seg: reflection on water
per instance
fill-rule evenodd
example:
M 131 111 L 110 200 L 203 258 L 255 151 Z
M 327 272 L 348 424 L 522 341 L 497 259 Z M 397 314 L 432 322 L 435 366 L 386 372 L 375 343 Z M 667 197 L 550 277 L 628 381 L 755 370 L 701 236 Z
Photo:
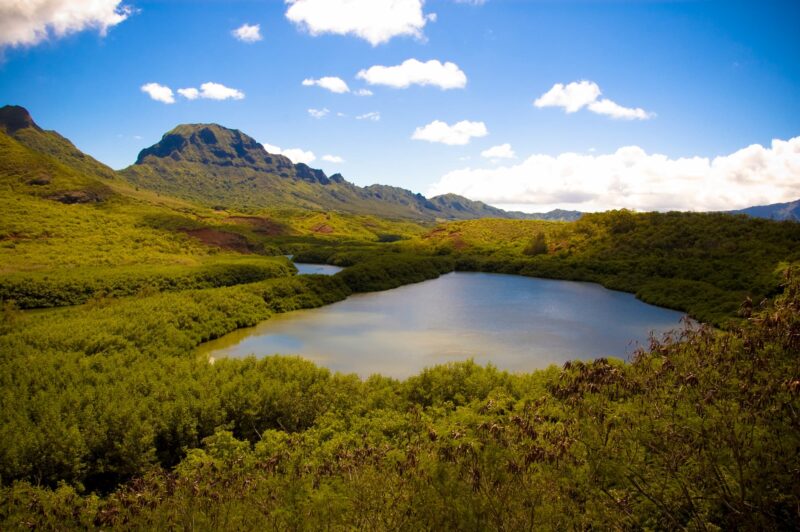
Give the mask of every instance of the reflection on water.
M 417 373 L 425 367 L 449 361 L 472 358 L 481 365 L 490 362 L 500 368 L 513 371 L 528 371 L 572 359 L 591 359 L 601 356 L 629 357 L 638 345 L 646 344 L 650 331 L 660 334 L 680 326 L 681 313 L 645 304 L 626 293 L 611 291 L 595 284 L 529 278 L 518 276 L 461 272 L 448 274 L 436 279 L 383 292 L 356 295 L 329 306 L 278 315 L 254 327 L 237 331 L 201 346 L 200 352 L 215 357 L 240 357 L 248 355 L 297 354 L 336 371 L 353 372 L 365 377 L 375 373 L 401 378 Z
M 294 262 L 294 266 L 298 269 L 298 275 L 303 274 L 313 274 L 332 275 L 342 270 L 343 268 L 336 266 L 324 264 L 298 263 Z

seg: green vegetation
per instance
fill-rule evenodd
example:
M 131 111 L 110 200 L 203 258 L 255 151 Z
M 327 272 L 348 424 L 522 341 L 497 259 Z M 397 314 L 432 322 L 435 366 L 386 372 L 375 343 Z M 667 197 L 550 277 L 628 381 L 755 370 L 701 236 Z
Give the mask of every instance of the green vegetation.
M 290 275 L 297 271 L 285 257 L 274 258 L 264 257 L 254 258 L 234 256 L 209 260 L 204 264 L 196 267 L 176 265 L 163 266 L 141 265 L 126 267 L 55 271 L 44 273 L 9 274 L 0 278 L 0 300 L 12 301 L 21 308 L 39 308 L 81 304 L 93 298 L 102 297 L 117 297 L 150 293 L 237 285 Z
M 683 529 L 797 529 L 800 504 L 800 280 L 800 225 L 713 214 L 611 212 L 586 216 L 573 223 L 515 220 L 483 220 L 426 225 L 371 216 L 274 207 L 244 213 L 213 208 L 135 188 L 55 134 L 29 126 L 0 138 L 0 528 L 259 529 Z M 435 277 L 455 269 L 594 281 L 691 314 L 724 330 L 699 325 L 664 343 L 655 341 L 629 364 L 613 360 L 571 363 L 527 374 L 512 374 L 467 362 L 431 368 L 407 380 L 335 374 L 295 357 L 209 361 L 195 352 L 198 345 L 281 312 L 330 304 L 357 292 L 382 290 Z M 347 268 L 334 276 L 297 276 L 284 253 L 302 261 L 331 263 Z M 403 201 L 401 191 L 379 187 L 371 191 Z M 240 176 L 247 185 L 248 170 L 240 168 L 222 177 Z M 59 307 L 42 312 L 20 308 Z
M 794 278 L 773 305 L 753 312 L 743 326 L 725 334 L 704 328 L 686 330 L 681 341 L 654 345 L 628 365 L 602 359 L 524 375 L 512 375 L 468 362 L 433 368 L 403 382 L 377 377 L 362 381 L 353 376 L 335 375 L 295 358 L 223 360 L 212 365 L 161 347 L 148 356 L 125 351 L 86 354 L 57 347 L 51 355 L 38 348 L 3 361 L 4 442 L 1 520 L 3 527 L 74 528 L 90 527 L 238 529 L 242 528 L 497 529 L 791 529 L 797 524 L 800 427 L 796 413 L 800 407 L 800 284 Z M 302 283 L 338 283 L 333 279 L 312 277 Z M 161 303 L 170 310 L 176 294 Z
M 626 211 L 612 211 L 607 213 L 589 214 L 573 223 L 503 220 L 477 220 L 442 224 L 420 239 L 407 244 L 409 250 L 452 255 L 460 270 L 509 273 L 540 277 L 598 282 L 609 288 L 631 292 L 647 302 L 684 311 L 703 321 L 723 326 L 735 318 L 739 304 L 748 297 L 755 301 L 774 296 L 779 290 L 781 272 L 790 264 L 800 262 L 800 223 L 778 222 L 720 214 L 678 213 L 634 213 Z

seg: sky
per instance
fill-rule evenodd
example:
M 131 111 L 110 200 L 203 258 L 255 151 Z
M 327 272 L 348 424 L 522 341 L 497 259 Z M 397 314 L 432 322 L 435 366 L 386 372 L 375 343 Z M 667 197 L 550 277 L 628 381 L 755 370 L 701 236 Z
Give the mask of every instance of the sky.
M 157 142 L 165 132 L 182 123 L 216 123 L 243 131 L 273 152 L 347 178 L 358 185 L 389 184 L 430 195 L 453 192 L 503 208 L 537 212 L 558 208 L 594 211 L 618 208 L 641 210 L 721 210 L 796 200 L 800 191 L 800 1 L 626 0 L 197 0 L 0 0 L 0 103 L 26 106 L 40 126 L 60 132 L 85 152 L 117 169 L 133 164 L 139 151 Z

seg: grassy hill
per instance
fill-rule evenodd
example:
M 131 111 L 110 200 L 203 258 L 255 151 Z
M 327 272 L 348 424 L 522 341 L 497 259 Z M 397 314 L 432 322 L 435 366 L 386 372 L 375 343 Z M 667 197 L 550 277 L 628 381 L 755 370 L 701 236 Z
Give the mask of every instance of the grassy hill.
M 718 214 L 609 212 L 584 216 L 573 222 L 490 219 L 421 224 L 369 215 L 276 206 L 245 212 L 175 197 L 129 183 L 55 133 L 40 130 L 25 112 L 5 110 L 0 138 L 0 528 L 259 529 L 590 529 L 793 529 L 798 521 L 800 374 L 800 287 L 796 265 L 800 260 L 800 224 Z M 628 364 L 613 360 L 579 361 L 526 374 L 512 374 L 468 362 L 432 367 L 406 380 L 336 374 L 293 356 L 207 361 L 194 351 L 201 343 L 287 311 L 329 304 L 354 294 L 430 279 L 455 269 L 594 281 L 636 293 L 642 299 L 687 311 L 725 330 L 693 324 L 674 341 L 653 343 Z M 218 132 L 229 136 L 223 156 L 209 139 L 183 148 L 193 157 L 216 157 L 219 175 L 199 174 L 202 163 L 178 164 L 183 191 L 192 183 L 202 191 L 229 178 L 234 190 L 261 164 L 284 165 L 230 130 Z M 335 276 L 298 276 L 283 253 L 348 266 Z M 298 187 L 348 186 L 298 165 L 292 167 Z M 174 151 L 162 147 L 143 155 L 167 183 Z M 371 193 L 391 196 L 391 204 L 401 205 L 407 191 L 374 186 Z M 450 196 L 451 208 L 480 208 Z
M 495 217 L 503 218 L 576 217 L 577 213 L 534 214 L 512 213 L 454 195 L 446 195 L 429 199 L 401 188 L 383 185 L 373 185 L 362 188 L 348 182 L 339 174 L 329 176 L 304 164 L 294 164 L 284 156 L 267 153 L 261 144 L 241 132 L 214 124 L 186 124 L 178 126 L 164 135 L 159 142 L 141 152 L 135 164 L 120 172 L 121 176 L 134 185 L 220 209 L 236 209 L 255 213 L 265 208 L 280 208 L 291 207 L 315 210 L 333 210 L 346 213 L 375 215 L 385 218 L 425 221 Z
M 23 108 L 5 108 L 0 115 L 0 276 L 0 299 L 27 308 L 81 303 L 93 297 L 129 295 L 148 290 L 175 290 L 235 284 L 290 274 L 295 270 L 282 255 L 298 246 L 309 246 L 315 242 L 342 241 L 377 243 L 388 235 L 397 240 L 421 234 L 425 229 L 411 222 L 394 222 L 373 217 L 290 209 L 267 211 L 256 217 L 218 210 L 136 187 L 119 178 L 114 171 L 82 153 L 59 134 L 39 128 Z

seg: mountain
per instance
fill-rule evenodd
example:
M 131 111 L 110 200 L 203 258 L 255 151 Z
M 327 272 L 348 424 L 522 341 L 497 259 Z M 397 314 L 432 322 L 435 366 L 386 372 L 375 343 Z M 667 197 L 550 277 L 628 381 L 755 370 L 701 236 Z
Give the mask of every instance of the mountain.
M 39 194 L 67 203 L 100 201 L 110 194 L 106 180 L 122 183 L 215 208 L 254 211 L 265 208 L 284 207 L 375 215 L 388 218 L 424 221 L 486 218 L 575 220 L 582 214 L 576 211 L 552 211 L 548 213 L 509 212 L 453 194 L 447 194 L 430 198 L 399 187 L 383 185 L 358 186 L 346 181 L 341 174 L 327 175 L 321 170 L 294 163 L 284 156 L 267 152 L 262 145 L 242 132 L 213 124 L 187 124 L 178 126 L 164 135 L 158 143 L 141 151 L 134 165 L 117 172 L 83 152 L 59 133 L 40 128 L 24 107 L 8 105 L 0 108 L 0 131 L 37 153 L 46 155 L 68 168 L 41 172 L 29 179 L 29 183 L 39 184 Z M 72 176 L 50 184 L 52 172 Z
M 560 221 L 573 221 L 579 219 L 583 212 L 558 209 L 544 213 L 527 213 L 519 211 L 506 211 L 489 205 L 479 201 L 474 201 L 455 194 L 450 193 L 430 198 L 430 202 L 443 211 L 451 213 L 462 213 L 463 217 L 453 217 L 461 219 L 494 218 L 517 219 L 530 219 Z
M 535 215 L 507 212 L 476 201 L 450 194 L 429 199 L 402 188 L 383 185 L 360 187 L 347 181 L 338 173 L 331 176 L 301 163 L 295 164 L 282 155 L 268 153 L 261 144 L 242 132 L 215 124 L 187 124 L 178 126 L 164 135 L 158 143 L 141 151 L 135 164 L 123 170 L 118 174 L 134 185 L 222 209 L 253 211 L 269 207 L 297 207 L 318 210 L 333 210 L 350 213 L 419 220 L 487 218 L 575 219 L 580 213 L 569 212 Z
M 734 211 L 728 211 L 732 214 L 745 214 L 753 217 L 769 219 L 779 221 L 800 221 L 800 199 L 787 203 L 780 203 L 760 206 L 756 206 Z
M 50 156 L 74 168 L 86 173 L 110 179 L 116 179 L 116 174 L 114 170 L 81 151 L 68 140 L 56 132 L 44 130 L 35 123 L 27 110 L 23 107 L 8 105 L 0 108 L 0 130 L 24 145 L 36 151 Z

